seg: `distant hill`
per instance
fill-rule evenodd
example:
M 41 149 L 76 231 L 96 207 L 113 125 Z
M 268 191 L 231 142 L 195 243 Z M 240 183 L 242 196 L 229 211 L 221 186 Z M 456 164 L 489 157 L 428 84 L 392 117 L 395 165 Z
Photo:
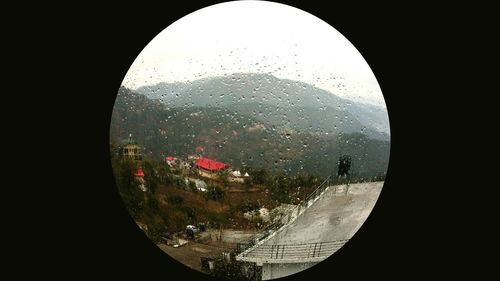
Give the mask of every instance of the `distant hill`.
M 311 106 L 295 106 L 293 109 L 279 106 L 273 106 L 268 104 L 248 103 L 243 103 L 239 104 L 232 104 L 225 107 L 245 115 L 251 116 L 263 122 L 292 130 L 303 132 L 316 133 L 326 135 L 335 135 L 341 133 L 354 133 L 358 132 L 363 133 L 371 138 L 384 140 L 388 140 L 388 135 L 373 128 L 364 126 L 360 121 L 349 112 L 328 106 L 318 108 Z
M 158 158 L 170 155 L 184 157 L 195 152 L 196 146 L 204 146 L 205 156 L 228 163 L 235 167 L 251 166 L 258 169 L 263 168 L 276 172 L 297 173 L 325 176 L 335 171 L 338 157 L 344 153 L 353 156 L 353 171 L 361 175 L 372 176 L 386 172 L 390 146 L 388 141 L 368 137 L 366 132 L 356 130 L 363 127 L 353 116 L 347 115 L 353 122 L 341 123 L 334 123 L 347 132 L 342 134 L 337 131 L 316 131 L 316 127 L 329 127 L 329 120 L 335 120 L 336 111 L 314 111 L 314 115 L 304 120 L 299 117 L 292 117 L 299 121 L 293 127 L 282 114 L 301 116 L 301 112 L 292 114 L 278 110 L 264 118 L 258 112 L 254 113 L 251 108 L 259 105 L 251 105 L 231 103 L 226 106 L 191 104 L 187 106 L 168 106 L 166 102 L 148 98 L 144 95 L 136 93 L 122 86 L 118 94 L 112 116 L 110 131 L 110 141 L 120 142 L 132 133 L 134 139 L 144 146 L 147 155 Z M 262 104 L 262 110 L 270 110 L 269 104 Z M 293 128 L 306 128 L 299 131 Z M 308 106 L 303 106 L 305 112 Z
M 388 116 L 385 108 L 356 102 L 341 98 L 329 92 L 306 83 L 285 79 L 280 79 L 268 74 L 242 73 L 237 73 L 228 76 L 204 78 L 187 83 L 160 83 L 155 85 L 138 88 L 136 91 L 152 99 L 159 100 L 169 108 L 177 107 L 198 106 L 226 107 L 232 110 L 240 110 L 245 114 L 252 114 L 256 112 L 255 117 L 260 120 L 278 125 L 276 122 L 277 116 L 287 113 L 285 117 L 279 118 L 289 120 L 290 126 L 297 130 L 317 130 L 329 132 L 335 131 L 344 132 L 363 131 L 372 138 L 389 140 L 389 125 Z M 321 123 L 321 119 L 325 121 L 318 127 L 309 125 Z M 323 114 L 327 119 L 318 118 Z M 260 106 L 267 110 L 259 110 Z

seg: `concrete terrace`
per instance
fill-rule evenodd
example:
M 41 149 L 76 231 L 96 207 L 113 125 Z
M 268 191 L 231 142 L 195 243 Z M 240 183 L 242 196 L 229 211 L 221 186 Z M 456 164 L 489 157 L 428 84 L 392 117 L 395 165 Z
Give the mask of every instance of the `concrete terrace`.
M 347 185 L 330 186 L 307 208 L 296 218 L 244 253 L 238 256 L 238 260 L 255 262 L 259 265 L 267 263 L 315 263 L 325 259 L 336 251 L 356 233 L 370 213 L 382 189 L 383 182 L 370 182 Z M 276 249 L 277 245 L 281 245 L 281 249 Z M 275 258 L 272 254 L 276 251 Z

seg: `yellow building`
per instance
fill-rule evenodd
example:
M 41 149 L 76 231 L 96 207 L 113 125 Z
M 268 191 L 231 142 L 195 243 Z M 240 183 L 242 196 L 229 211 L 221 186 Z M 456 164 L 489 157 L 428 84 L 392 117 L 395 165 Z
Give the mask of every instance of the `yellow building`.
M 142 153 L 141 148 L 136 142 L 132 140 L 131 135 L 130 135 L 129 139 L 125 142 L 122 148 L 122 155 L 131 159 L 138 161 L 142 160 Z

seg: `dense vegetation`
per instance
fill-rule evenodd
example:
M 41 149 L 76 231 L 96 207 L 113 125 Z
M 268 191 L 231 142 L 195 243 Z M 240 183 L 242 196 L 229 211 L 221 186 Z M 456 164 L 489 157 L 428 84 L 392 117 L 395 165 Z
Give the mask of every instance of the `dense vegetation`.
M 320 185 L 327 176 L 332 176 L 332 184 L 377 180 L 384 180 L 389 158 L 389 137 L 368 124 L 377 124 L 389 131 L 384 119 L 386 113 L 367 105 L 356 104 L 346 111 L 346 101 L 317 88 L 309 88 L 304 84 L 263 76 L 259 76 L 258 86 L 249 80 L 239 92 L 232 95 L 220 94 L 220 99 L 212 98 L 220 92 L 231 92 L 237 83 L 242 84 L 235 79 L 215 79 L 209 83 L 197 81 L 191 85 L 181 83 L 158 85 L 158 92 L 150 88 L 139 89 L 140 94 L 123 87 L 119 91 L 113 112 L 110 129 L 111 157 L 115 180 L 125 205 L 133 218 L 154 242 L 161 242 L 163 234 L 184 231 L 188 224 L 195 225 L 202 221 L 210 227 L 249 228 L 262 228 L 267 224 L 259 217 L 245 218 L 244 214 L 263 208 L 272 209 L 282 204 L 299 204 Z M 226 163 L 232 167 L 250 175 L 243 183 L 229 183 L 227 171 L 210 180 L 205 179 L 207 186 L 206 191 L 200 191 L 194 182 L 186 178 L 199 178 L 194 169 L 170 169 L 163 159 L 168 155 L 184 159 L 193 154 L 199 146 L 204 148 L 203 155 Z M 237 280 L 248 280 L 259 279 L 256 271 L 247 264 L 234 261 L 234 256 L 231 262 L 219 257 L 211 274 L 216 277 Z M 119 149 L 122 142 L 130 135 L 144 148 L 144 156 L 141 161 L 134 161 L 122 156 Z M 252 102 L 241 102 L 254 87 L 266 89 L 260 93 L 260 99 L 267 99 L 267 103 L 259 102 L 255 90 L 251 98 Z M 266 96 L 274 87 L 279 87 L 288 98 L 284 101 L 280 94 Z M 132 175 L 140 166 L 144 172 L 143 182 Z M 317 106 L 320 96 L 328 106 Z M 185 94 L 173 99 L 176 92 Z M 165 93 L 172 97 L 164 99 Z M 249 277 L 248 272 L 257 274 Z M 202 88 L 202 84 L 211 86 Z
M 385 173 L 388 163 L 390 142 L 371 138 L 362 132 L 335 134 L 324 134 L 300 131 L 265 123 L 254 116 L 242 114 L 227 108 L 211 107 L 195 107 L 191 106 L 168 108 L 158 101 L 149 99 L 122 87 L 119 92 L 113 113 L 110 132 L 111 140 L 117 142 L 127 137 L 131 133 L 138 142 L 144 145 L 146 154 L 158 160 L 167 155 L 182 157 L 193 154 L 197 146 L 204 146 L 206 156 L 228 163 L 237 168 L 252 167 L 262 168 L 274 174 L 282 173 L 289 176 L 301 173 L 324 177 L 333 173 L 337 168 L 337 159 L 344 154 L 352 155 L 352 173 L 360 177 L 370 178 Z
M 134 220 L 145 226 L 145 231 L 152 240 L 158 242 L 161 234 L 167 232 L 176 232 L 184 230 L 187 224 L 195 225 L 200 222 L 204 222 L 213 227 L 221 226 L 233 228 L 263 227 L 262 220 L 257 219 L 249 221 L 243 217 L 244 213 L 257 210 L 263 207 L 270 209 L 277 207 L 280 203 L 293 204 L 298 204 L 318 186 L 323 182 L 323 178 L 300 174 L 289 176 L 282 173 L 273 174 L 264 169 L 245 168 L 242 172 L 248 172 L 251 176 L 242 184 L 231 183 L 227 182 L 227 174 L 223 173 L 218 179 L 208 181 L 207 191 L 203 192 L 197 189 L 192 181 L 186 182 L 182 175 L 190 172 L 171 171 L 165 162 L 148 157 L 139 162 L 134 161 L 120 155 L 117 143 L 111 143 L 111 157 L 116 184 L 126 206 Z M 133 174 L 138 168 L 139 164 L 144 172 L 144 184 L 146 191 L 142 191 L 139 187 L 141 183 Z M 353 176 L 348 176 L 351 182 L 368 180 Z M 347 179 L 335 179 L 339 184 Z M 228 192 L 235 187 L 239 192 Z M 376 177 L 369 180 L 384 180 Z M 197 177 L 191 173 L 190 177 Z M 254 191 L 248 193 L 249 188 Z
M 166 82 L 140 87 L 135 91 L 152 99 L 160 101 L 168 107 L 212 107 L 227 108 L 248 116 L 252 116 L 265 123 L 279 127 L 288 126 L 294 130 L 307 131 L 341 132 L 345 133 L 358 132 L 363 129 L 369 137 L 388 140 L 389 124 L 387 113 L 384 107 L 357 102 L 342 98 L 334 93 L 303 82 L 280 78 L 265 73 L 234 73 L 230 75 L 215 77 L 208 77 L 187 82 L 166 83 Z M 339 84 L 342 84 L 342 79 L 338 79 Z

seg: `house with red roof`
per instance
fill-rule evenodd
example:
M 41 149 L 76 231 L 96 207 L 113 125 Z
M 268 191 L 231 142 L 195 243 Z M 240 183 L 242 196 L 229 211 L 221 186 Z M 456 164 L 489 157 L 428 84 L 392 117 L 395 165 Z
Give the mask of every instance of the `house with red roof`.
M 144 180 L 145 175 L 142 169 L 142 168 L 139 167 L 138 170 L 137 168 L 133 174 L 136 179 L 139 183 L 139 187 L 143 192 L 147 191 L 145 184 L 145 178 Z
M 120 148 L 121 152 L 121 155 L 125 158 L 131 159 L 135 164 L 136 168 L 131 172 L 132 174 L 139 183 L 139 187 L 142 191 L 146 191 L 145 182 L 145 176 L 144 172 L 141 167 L 142 165 L 142 156 L 144 151 L 143 147 L 139 146 L 137 142 L 132 139 L 132 135 L 129 133 L 129 138 L 125 140 Z
M 171 156 L 168 156 L 164 158 L 165 162 L 171 167 L 169 168 L 175 169 L 177 165 L 176 164 L 175 162 L 176 158 Z
M 134 173 L 134 176 L 137 177 L 141 177 L 141 178 L 145 176 L 144 172 L 143 172 L 142 168 L 138 168 Z
M 203 157 L 199 157 L 196 161 L 195 166 L 198 170 L 198 173 L 202 176 L 212 178 L 216 175 L 216 173 L 224 170 L 230 167 L 228 166 L 230 165 L 218 161 Z

